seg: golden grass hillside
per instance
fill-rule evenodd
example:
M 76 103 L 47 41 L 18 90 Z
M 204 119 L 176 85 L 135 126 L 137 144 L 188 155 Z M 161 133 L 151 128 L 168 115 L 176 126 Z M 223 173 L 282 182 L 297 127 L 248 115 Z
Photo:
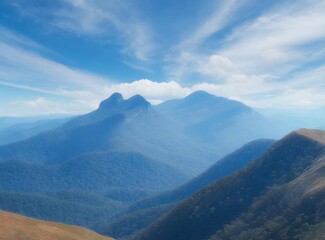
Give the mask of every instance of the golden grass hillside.
M 16 214 L 3 211 L 0 211 L 0 240 L 112 240 L 112 238 L 105 237 L 98 234 L 94 232 L 80 227 L 52 222 L 44 221 L 39 220 L 26 217 Z

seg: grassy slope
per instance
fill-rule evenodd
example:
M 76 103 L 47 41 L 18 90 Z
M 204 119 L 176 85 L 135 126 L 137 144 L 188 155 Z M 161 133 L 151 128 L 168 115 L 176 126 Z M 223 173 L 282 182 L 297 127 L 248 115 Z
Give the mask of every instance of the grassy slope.
M 91 240 L 111 240 L 111 238 L 102 236 L 96 233 L 86 229 L 80 227 L 52 222 L 43 221 L 24 217 L 20 215 L 2 211 L 0 211 L 0 240 Z

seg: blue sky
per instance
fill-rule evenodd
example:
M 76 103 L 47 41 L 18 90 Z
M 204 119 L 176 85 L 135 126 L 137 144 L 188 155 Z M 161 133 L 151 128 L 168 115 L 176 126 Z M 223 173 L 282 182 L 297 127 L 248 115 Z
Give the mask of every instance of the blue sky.
M 0 115 L 22 115 L 60 113 L 79 113 L 94 109 L 100 101 L 117 91 L 127 97 L 139 93 L 155 104 L 168 99 L 183 97 L 197 90 L 205 90 L 211 93 L 241 101 L 255 108 L 297 111 L 304 111 L 314 109 L 325 109 L 325 0 L 274 1 L 244 0 L 240 1 L 230 0 L 181 0 L 177 1 L 171 0 L 55 0 L 51 1 L 31 0 L 24 1 L 16 0 L 8 1 L 0 0 Z

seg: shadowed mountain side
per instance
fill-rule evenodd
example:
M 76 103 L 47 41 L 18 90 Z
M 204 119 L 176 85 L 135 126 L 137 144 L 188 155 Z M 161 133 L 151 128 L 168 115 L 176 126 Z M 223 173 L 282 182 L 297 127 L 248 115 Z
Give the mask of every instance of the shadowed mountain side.
M 287 184 L 280 186 L 276 186 L 269 190 L 265 195 L 254 202 L 247 212 L 242 215 L 230 224 L 225 226 L 222 230 L 210 238 L 212 240 L 233 239 L 236 235 L 237 240 L 248 240 L 255 238 L 266 240 L 269 239 L 285 239 L 283 240 L 298 239 L 304 240 L 311 239 L 323 239 L 325 235 L 325 177 L 325 155 L 311 165 L 309 169 L 297 178 Z
M 272 198 L 268 195 L 272 191 L 272 187 L 278 186 L 282 187 L 297 179 L 305 173 L 325 154 L 324 136 L 324 132 L 313 130 L 300 130 L 292 133 L 274 144 L 258 159 L 253 162 L 247 167 L 224 178 L 208 186 L 181 203 L 167 214 L 155 222 L 143 232 L 136 236 L 134 239 L 149 240 L 167 239 L 182 240 L 190 240 L 207 239 L 218 231 L 224 229 L 226 225 L 237 219 L 241 215 L 247 213 L 256 201 L 260 201 L 264 198 L 272 202 Z M 306 215 L 312 217 L 320 210 L 319 205 L 315 204 L 311 206 L 315 209 Z M 256 216 L 260 216 L 265 213 L 256 210 Z M 240 232 L 228 239 L 235 239 Z M 267 208 L 269 204 L 261 204 Z M 319 220 L 324 220 L 323 215 L 316 216 L 322 216 Z M 319 224 L 317 221 L 312 224 Z M 315 216 L 312 220 L 317 220 Z
M 260 156 L 275 140 L 256 140 L 245 145 L 239 149 L 220 160 L 206 171 L 192 180 L 177 188 L 163 193 L 140 201 L 130 206 L 124 213 L 120 214 L 114 219 L 110 221 L 107 225 L 99 231 L 104 234 L 119 238 L 129 235 L 146 227 L 165 213 L 177 203 L 193 194 L 202 188 L 215 181 L 247 165 L 251 161 Z
M 51 222 L 42 221 L 35 219 L 28 218 L 17 214 L 1 211 L 0 212 L 0 233 L 1 231 L 0 240 L 20 240 L 24 239 L 33 240 L 61 240 L 65 239 L 74 240 L 112 240 L 111 238 L 103 236 L 89 230 L 80 227 Z

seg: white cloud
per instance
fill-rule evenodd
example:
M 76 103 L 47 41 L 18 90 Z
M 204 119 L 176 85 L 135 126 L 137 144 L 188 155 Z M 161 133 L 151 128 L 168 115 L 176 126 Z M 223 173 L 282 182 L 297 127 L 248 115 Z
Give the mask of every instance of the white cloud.
M 98 102 L 91 99 L 73 99 L 67 102 L 63 101 L 52 100 L 44 97 L 40 96 L 32 99 L 11 101 L 9 105 L 13 108 L 5 111 L 3 111 L 2 115 L 9 115 L 16 116 L 20 115 L 22 116 L 27 115 L 31 115 L 58 114 L 56 113 L 63 114 L 81 114 L 92 110 L 98 107 Z
M 23 102 L 23 105 L 27 107 L 36 108 L 40 108 L 47 107 L 47 108 L 51 105 L 50 102 L 49 102 L 42 97 L 37 97 L 36 99 L 28 101 Z
M 188 87 L 183 87 L 178 83 L 174 81 L 166 82 L 156 82 L 146 79 L 140 79 L 130 83 L 126 83 L 114 84 L 105 89 L 107 93 L 111 94 L 115 92 L 119 92 L 127 98 L 137 94 L 139 94 L 143 96 L 151 102 L 155 104 L 159 103 L 166 100 L 183 97 L 187 95 L 192 91 Z
M 33 51 L 21 48 L 17 46 L 8 44 L 2 41 L 0 36 L 0 50 L 1 54 L 0 65 L 0 84 L 23 89 L 53 94 L 68 96 L 97 94 L 102 92 L 102 86 L 107 85 L 110 80 L 106 78 L 80 70 L 72 68 L 44 57 Z
M 316 42 L 325 40 L 325 21 L 324 17 L 325 5 L 324 1 L 308 1 L 301 1 L 294 4 L 282 5 L 258 18 L 250 23 L 236 29 L 228 38 L 226 42 L 226 46 L 219 50 L 219 54 L 231 60 L 244 72 L 253 72 L 256 74 L 262 72 L 272 72 L 279 75 L 283 75 L 290 71 L 311 60 L 315 60 L 314 47 L 308 47 Z M 323 43 L 322 48 L 325 47 Z

